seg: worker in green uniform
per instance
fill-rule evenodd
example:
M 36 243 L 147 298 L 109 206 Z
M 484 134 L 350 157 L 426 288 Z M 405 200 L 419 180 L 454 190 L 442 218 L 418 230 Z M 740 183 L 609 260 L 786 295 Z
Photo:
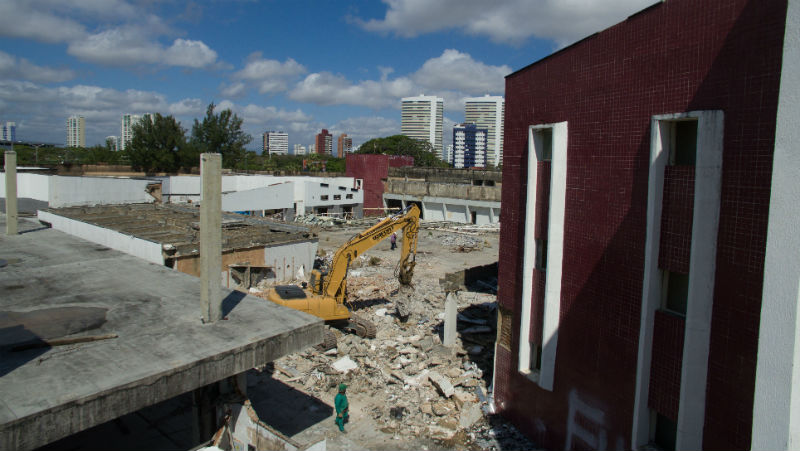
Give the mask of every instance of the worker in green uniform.
M 347 387 L 344 383 L 340 383 L 338 393 L 335 398 L 335 407 L 337 416 L 335 421 L 338 426 L 340 431 L 345 432 L 344 427 L 344 423 L 348 422 L 349 418 L 348 407 L 348 401 L 345 393 Z

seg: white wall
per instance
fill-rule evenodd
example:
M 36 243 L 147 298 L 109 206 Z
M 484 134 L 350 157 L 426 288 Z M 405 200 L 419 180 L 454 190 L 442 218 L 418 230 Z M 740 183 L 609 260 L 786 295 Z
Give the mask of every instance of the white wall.
M 278 281 L 287 281 L 292 279 L 295 275 L 298 269 L 303 265 L 306 276 L 310 274 L 318 246 L 318 240 L 306 242 L 282 244 L 265 247 L 265 266 L 272 266 L 275 270 Z
M 787 11 L 775 143 L 765 261 L 757 360 L 751 449 L 790 450 L 800 447 L 800 341 L 800 253 L 800 236 L 797 232 L 797 225 L 800 220 L 800 185 L 796 182 L 800 170 L 800 131 L 797 126 L 797 119 L 800 115 L 800 80 L 797 75 L 800 70 L 800 1 L 790 0 Z
M 222 195 L 222 210 L 227 212 L 267 210 L 293 208 L 294 206 L 294 188 L 293 183 L 288 182 L 270 186 L 228 193 Z
M 52 176 L 50 182 L 49 206 L 54 208 L 83 205 L 136 203 L 152 203 L 155 199 L 146 191 L 146 187 L 155 180 L 102 177 L 74 177 Z
M 300 191 L 304 195 L 300 199 L 304 201 L 306 208 L 322 206 L 344 205 L 355 204 L 363 204 L 363 190 L 352 191 L 352 182 L 348 185 L 342 185 L 313 180 L 312 182 L 307 180 L 301 184 L 305 186 Z M 328 196 L 328 200 L 322 200 L 322 196 Z M 352 195 L 352 199 L 348 199 L 347 195 Z M 338 195 L 340 199 L 334 199 Z M 326 184 L 329 186 L 322 186 Z
M 37 219 L 51 224 L 52 228 L 89 241 L 141 258 L 149 262 L 160 265 L 164 264 L 161 244 L 141 239 L 112 230 L 39 210 Z
M 156 180 L 107 177 L 78 177 L 60 176 L 26 173 L 17 173 L 17 194 L 19 198 L 29 198 L 50 203 L 49 206 L 55 208 L 71 206 L 106 204 L 141 203 L 152 203 L 155 199 L 145 191 L 147 186 Z M 5 184 L 0 185 L 0 197 L 5 197 Z
M 46 202 L 49 201 L 50 180 L 51 176 L 42 174 L 24 173 L 17 172 L 17 197 L 33 199 Z M 5 183 L 0 183 L 0 197 L 5 198 Z

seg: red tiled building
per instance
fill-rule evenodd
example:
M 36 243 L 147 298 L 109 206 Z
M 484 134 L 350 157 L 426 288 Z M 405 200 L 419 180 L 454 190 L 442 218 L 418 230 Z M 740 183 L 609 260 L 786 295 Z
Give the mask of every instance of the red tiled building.
M 345 155 L 346 171 L 346 176 L 364 180 L 362 186 L 364 193 L 364 212 L 366 216 L 383 214 L 383 198 L 384 188 L 383 181 L 388 178 L 388 168 L 393 167 L 413 166 L 414 160 L 411 156 L 395 156 L 375 154 L 355 154 L 349 153 Z
M 632 449 L 651 442 L 668 449 L 750 449 L 800 439 L 786 419 L 770 419 L 800 407 L 800 395 L 791 394 L 791 377 L 799 376 L 792 359 L 797 317 L 789 316 L 786 329 L 759 324 L 780 317 L 784 308 L 796 315 L 800 248 L 767 239 L 799 241 L 783 230 L 798 219 L 797 199 L 784 194 L 800 171 L 797 124 L 800 113 L 790 100 L 798 98 L 798 6 L 791 0 L 669 0 L 649 7 L 618 24 L 559 51 L 506 77 L 506 98 L 499 293 L 500 317 L 495 359 L 494 398 L 499 411 L 545 449 Z M 781 142 L 792 148 L 785 164 L 777 164 Z M 773 280 L 764 265 L 789 273 Z M 791 209 L 773 203 L 785 198 Z M 785 399 L 785 404 L 773 406 L 771 399 Z M 779 375 L 790 382 L 772 383 Z M 780 185 L 772 179 L 786 174 Z

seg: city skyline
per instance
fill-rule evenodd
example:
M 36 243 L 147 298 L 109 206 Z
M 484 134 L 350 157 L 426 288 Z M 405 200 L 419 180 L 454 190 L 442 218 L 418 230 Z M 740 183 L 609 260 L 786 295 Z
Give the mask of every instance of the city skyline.
M 248 147 L 254 151 L 260 147 L 258 136 L 266 130 L 286 130 L 292 144 L 308 145 L 323 127 L 336 136 L 346 132 L 356 147 L 368 139 L 400 133 L 400 98 L 424 93 L 444 98 L 445 145 L 453 125 L 464 121 L 464 98 L 487 95 L 503 95 L 505 76 L 556 50 L 604 28 L 649 5 L 650 0 L 577 2 L 561 5 L 523 0 L 508 0 L 488 10 L 484 5 L 449 0 L 421 6 L 413 1 L 328 3 L 302 1 L 279 3 L 240 2 L 184 3 L 113 0 L 102 2 L 79 0 L 64 5 L 44 0 L 8 0 L 0 3 L 0 117 L 17 123 L 17 139 L 57 143 L 64 142 L 64 120 L 73 114 L 86 117 L 86 145 L 104 144 L 105 137 L 119 133 L 122 114 L 160 113 L 173 116 L 189 131 L 195 119 L 201 119 L 209 102 L 230 109 L 244 119 L 244 130 L 255 138 Z M 262 27 L 263 19 L 270 19 L 271 27 Z

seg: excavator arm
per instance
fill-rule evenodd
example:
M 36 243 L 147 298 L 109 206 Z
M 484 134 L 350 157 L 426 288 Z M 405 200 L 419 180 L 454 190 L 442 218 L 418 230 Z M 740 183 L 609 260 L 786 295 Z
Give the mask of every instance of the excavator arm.
M 345 279 L 350 265 L 355 259 L 393 233 L 401 229 L 403 230 L 403 238 L 401 258 L 398 267 L 397 273 L 400 283 L 406 285 L 410 284 L 414 271 L 420 210 L 415 204 L 411 204 L 400 212 L 388 217 L 366 230 L 354 236 L 346 243 L 337 250 L 333 257 L 328 273 L 323 276 L 318 294 L 335 298 L 337 303 L 343 303 L 345 299 Z M 312 286 L 315 292 L 317 287 Z

